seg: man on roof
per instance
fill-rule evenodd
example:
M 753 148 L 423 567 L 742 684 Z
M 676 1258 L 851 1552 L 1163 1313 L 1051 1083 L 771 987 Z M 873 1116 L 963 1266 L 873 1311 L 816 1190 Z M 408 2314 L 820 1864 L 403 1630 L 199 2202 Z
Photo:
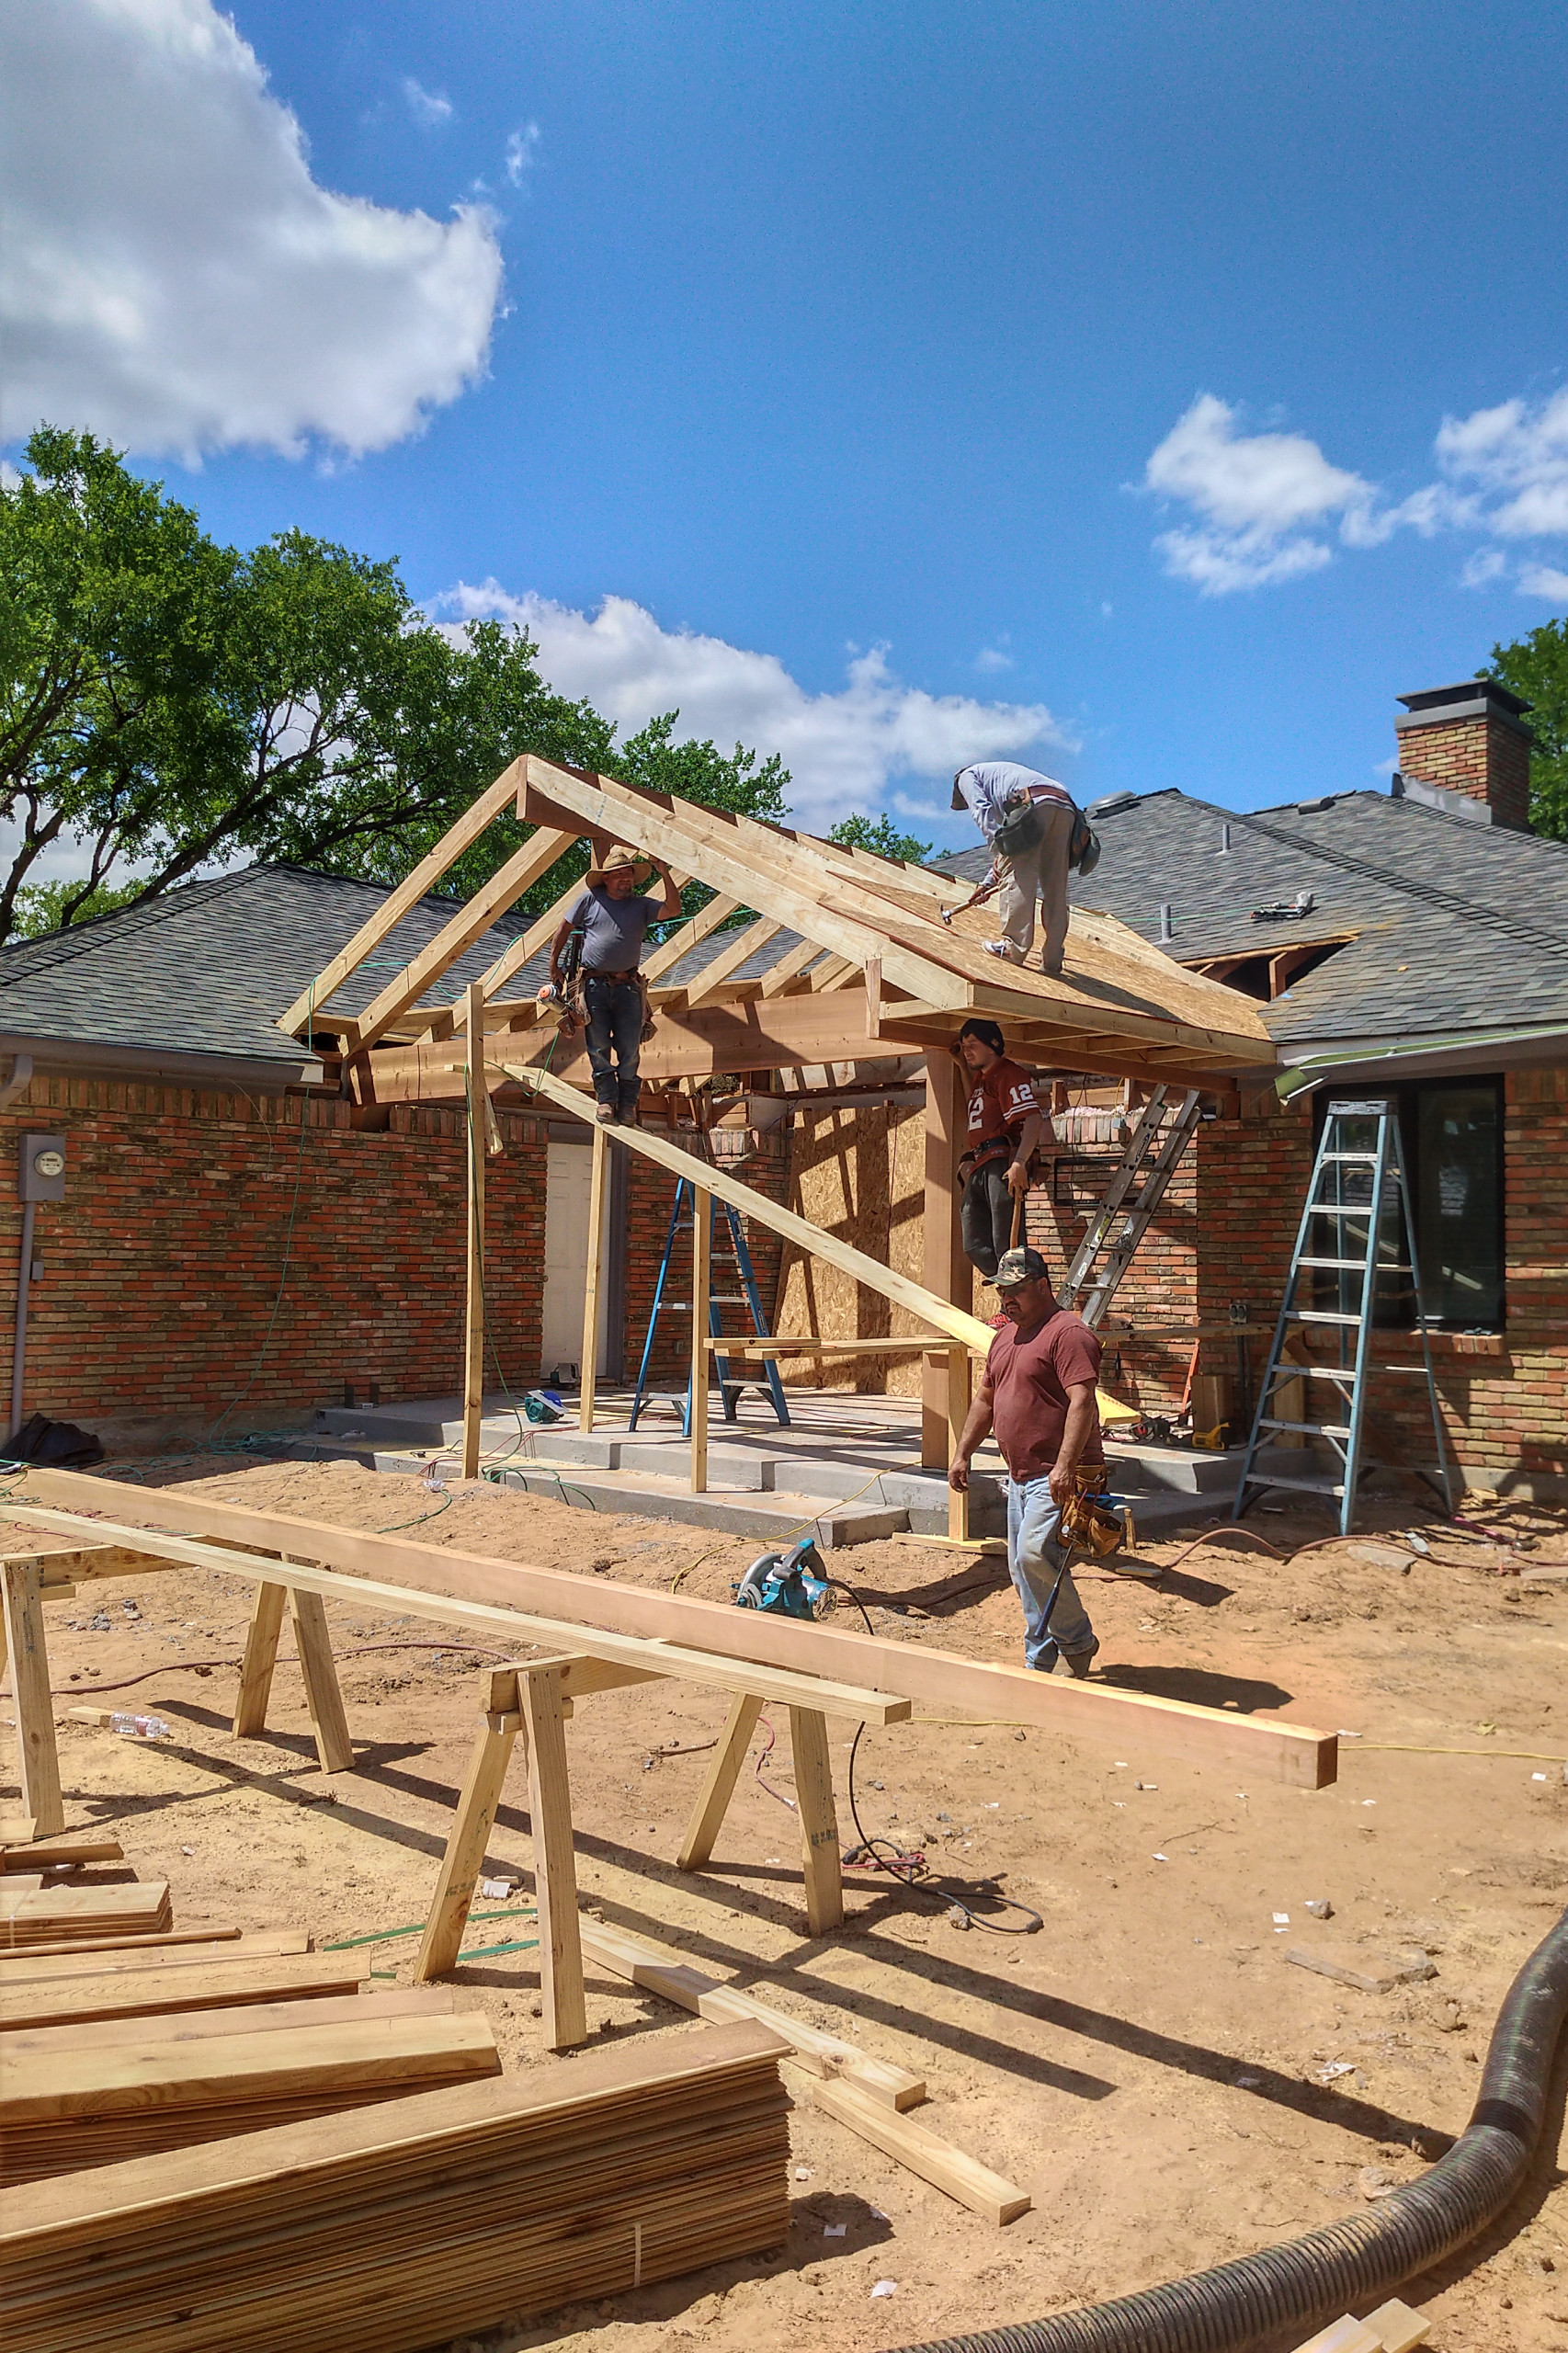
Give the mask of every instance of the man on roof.
M 1065 787 L 1040 772 L 1011 763 L 983 763 L 968 766 L 955 775 L 951 804 L 955 810 L 971 809 L 993 858 L 991 880 L 997 889 L 1002 938 L 983 943 L 988 952 L 1019 965 L 1026 961 L 1034 939 L 1037 899 L 1041 908 L 1043 933 L 1041 969 L 1054 978 L 1062 973 L 1068 926 L 1068 877 L 1077 832 L 1088 833 Z
M 1022 1233 L 1021 1209 L 1029 1188 L 1035 1155 L 1046 1125 L 1028 1074 L 1006 1057 L 1004 1033 L 994 1021 L 975 1017 L 962 1024 L 955 1051 L 969 1086 L 966 1145 L 959 1165 L 961 1196 L 960 1222 L 963 1248 L 968 1258 L 989 1280 L 996 1276 L 998 1262 L 1013 1243 L 1015 1223 Z
M 574 930 L 581 935 L 580 991 L 599 1122 L 637 1125 L 641 1088 L 639 1056 L 647 1018 L 647 995 L 638 967 L 649 925 L 681 915 L 681 898 L 665 868 L 624 846 L 615 845 L 585 872 L 584 892 L 556 930 L 550 950 L 550 981 L 558 993 L 563 985 L 563 956 Z M 638 886 L 657 872 L 665 885 L 661 901 L 639 894 Z

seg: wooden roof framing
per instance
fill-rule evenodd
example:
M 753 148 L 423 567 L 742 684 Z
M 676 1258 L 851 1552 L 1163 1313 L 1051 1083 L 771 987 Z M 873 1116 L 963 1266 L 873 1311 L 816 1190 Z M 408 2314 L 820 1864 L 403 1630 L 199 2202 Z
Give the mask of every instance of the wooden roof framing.
M 655 1030 L 642 1050 L 643 1074 L 653 1082 L 726 1072 L 850 1062 L 946 1045 L 971 1014 L 1001 1021 L 1014 1052 L 1047 1064 L 1188 1082 L 1274 1066 L 1274 1047 L 1252 1005 L 1218 983 L 1183 969 L 1112 916 L 1074 909 L 1062 977 L 997 961 L 983 947 L 994 925 L 979 909 L 941 920 L 960 887 L 921 868 L 564 767 L 528 754 L 510 766 L 281 1017 L 285 1029 L 335 1031 L 363 1097 L 382 1101 L 461 1093 L 465 1004 L 429 1001 L 444 972 L 578 840 L 625 842 L 712 888 L 717 896 L 648 958 Z M 355 1020 L 332 1013 L 332 996 L 375 951 L 410 905 L 507 809 L 537 830 Z M 550 1062 L 557 1074 L 570 1074 L 574 1054 L 533 1000 L 496 995 L 544 941 L 576 892 L 574 885 L 485 973 L 487 1061 Z M 743 908 L 757 919 L 681 985 L 667 978 L 717 926 Z M 737 973 L 783 931 L 794 934 L 760 975 Z

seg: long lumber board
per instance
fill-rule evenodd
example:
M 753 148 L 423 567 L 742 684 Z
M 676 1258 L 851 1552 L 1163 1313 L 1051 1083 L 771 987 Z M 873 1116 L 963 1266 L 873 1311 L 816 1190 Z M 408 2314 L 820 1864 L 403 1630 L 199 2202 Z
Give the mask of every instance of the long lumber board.
M 837 2078 L 813 2085 L 811 2103 L 995 2226 L 1003 2226 L 1029 2210 L 1032 2200 L 1026 2192 L 955 2147 L 916 2118 L 892 2112 L 855 2085 Z
M 230 1931 L 207 1927 L 176 1932 L 168 1937 L 135 1938 L 0 1955 L 0 1990 L 24 1983 L 139 1972 L 149 1967 L 199 1966 L 232 1961 L 247 1964 L 263 1956 L 302 1956 L 310 1953 L 310 1932 L 302 1929 Z
M 159 2043 L 190 2043 L 219 2038 L 352 2025 L 377 2018 L 449 2016 L 456 2006 L 450 1986 L 390 1987 L 287 2000 L 259 2001 L 232 2007 L 163 2008 L 138 2018 L 132 2029 L 123 2018 L 61 2019 L 44 2027 L 7 2029 L 0 2015 L 0 2029 L 7 2038 L 0 2047 L 0 2068 L 15 2058 L 46 2058 L 52 2052 L 123 2049 L 131 2036 L 142 2048 Z
M 62 1977 L 37 1976 L 18 1984 L 0 1977 L 0 2033 L 35 2031 L 60 2026 L 140 2019 L 162 2014 L 199 2015 L 210 2009 L 230 2015 L 239 2006 L 277 2007 L 322 1999 L 361 1998 L 370 1968 L 369 1957 L 330 1953 L 269 1958 L 240 1955 L 223 1966 L 164 1967 L 71 1973 Z
M 548 1622 L 545 1638 L 606 1656 L 623 1654 L 593 1622 L 609 1620 L 617 1633 L 718 1656 L 839 1678 L 941 1709 L 1121 1744 L 1142 1739 L 1153 1750 L 1205 1763 L 1232 1762 L 1290 1786 L 1319 1790 L 1337 1779 L 1336 1737 L 1278 1719 L 1260 1719 L 955 1654 L 937 1648 L 631 1586 L 225 1503 L 169 1489 L 131 1491 L 89 1474 L 28 1468 L 26 1491 L 74 1513 L 119 1513 L 144 1535 L 182 1531 L 290 1554 L 269 1572 L 276 1582 L 310 1581 L 313 1589 L 370 1604 L 380 1591 L 407 1609 L 397 1582 L 451 1597 L 450 1621 L 533 1638 L 530 1624 Z M 301 1556 L 347 1573 L 354 1581 L 340 1586 L 298 1565 Z M 0 1517 L 26 1512 L 28 1506 L 0 1504 Z M 657 1656 L 642 1654 L 636 1663 L 657 1666 Z M 235 1567 L 216 1555 L 204 1565 Z

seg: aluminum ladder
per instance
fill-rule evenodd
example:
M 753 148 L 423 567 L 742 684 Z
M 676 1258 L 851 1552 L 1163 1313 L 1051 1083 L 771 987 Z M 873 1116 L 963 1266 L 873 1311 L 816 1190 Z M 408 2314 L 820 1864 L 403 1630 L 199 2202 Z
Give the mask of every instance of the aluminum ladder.
M 709 1334 L 716 1339 L 744 1336 L 724 1333 L 722 1308 L 743 1307 L 749 1311 L 753 1337 L 769 1338 L 740 1216 L 733 1207 L 709 1195 L 710 1259 L 732 1267 L 738 1290 L 725 1294 L 710 1290 Z M 651 1400 L 649 1372 L 661 1315 L 672 1313 L 692 1313 L 692 1302 L 665 1296 L 678 1235 L 695 1232 L 696 1182 L 682 1176 L 677 1183 L 650 1314 L 628 1427 L 632 1431 Z M 737 1422 L 739 1393 L 748 1387 L 766 1388 L 781 1428 L 790 1427 L 789 1411 L 776 1358 L 766 1359 L 766 1383 L 731 1375 L 728 1357 L 715 1352 L 714 1366 L 726 1423 Z M 667 1394 L 662 1400 L 680 1415 L 682 1436 L 690 1436 L 692 1394 L 689 1372 L 685 1395 Z M 722 1207 L 730 1238 L 727 1245 L 717 1239 L 717 1215 Z
M 1072 1259 L 1060 1296 L 1062 1306 L 1075 1308 L 1086 1324 L 1096 1327 L 1102 1321 L 1199 1123 L 1201 1099 L 1199 1089 L 1186 1089 L 1174 1118 L 1165 1125 L 1166 1109 L 1175 1099 L 1175 1091 L 1162 1086 L 1154 1088 L 1126 1146 L 1120 1163 Z M 1112 1239 L 1119 1217 L 1123 1222 Z
M 1362 1457 L 1367 1391 L 1373 1369 L 1370 1347 L 1378 1283 L 1389 1278 L 1408 1285 L 1422 1345 L 1422 1365 L 1376 1368 L 1425 1378 L 1445 1505 L 1451 1517 L 1456 1505 L 1433 1370 L 1412 1211 L 1400 1146 L 1397 1104 L 1391 1099 L 1329 1102 L 1232 1513 L 1236 1521 L 1267 1488 L 1291 1489 L 1338 1497 L 1341 1534 L 1350 1533 L 1359 1477 L 1370 1464 Z M 1337 1458 L 1338 1478 L 1290 1476 L 1255 1467 L 1267 1432 L 1324 1438 Z M 1271 1411 L 1275 1389 L 1297 1380 L 1327 1381 L 1340 1417 L 1334 1422 L 1285 1420 Z M 1337 1335 L 1339 1364 L 1327 1366 L 1291 1362 L 1283 1353 L 1291 1324 L 1324 1326 Z M 1296 1306 L 1301 1274 L 1334 1274 L 1337 1307 Z M 1392 1256 L 1384 1255 L 1384 1225 L 1391 1209 L 1396 1211 Z M 1365 1148 L 1356 1141 L 1369 1126 L 1373 1135 Z

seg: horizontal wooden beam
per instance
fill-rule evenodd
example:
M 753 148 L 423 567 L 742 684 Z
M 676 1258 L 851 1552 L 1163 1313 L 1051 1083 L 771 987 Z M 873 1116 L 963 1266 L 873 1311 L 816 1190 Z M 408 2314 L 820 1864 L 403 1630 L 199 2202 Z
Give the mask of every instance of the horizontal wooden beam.
M 965 1346 L 988 1348 L 994 1335 L 979 1319 L 790 1211 L 729 1174 L 643 1128 L 616 1126 L 608 1131 L 611 1142 L 647 1158 L 712 1194 L 782 1236 L 809 1256 L 819 1257 Z M 545 1071 L 506 1063 L 508 1074 L 534 1088 L 548 1102 L 589 1123 L 595 1119 L 592 1099 Z
M 524 1609 L 551 1619 L 547 1640 L 606 1655 L 593 1623 L 722 1661 L 737 1659 L 837 1678 L 949 1711 L 1116 1743 L 1144 1742 L 1150 1749 L 1205 1762 L 1225 1761 L 1289 1785 L 1315 1790 L 1334 1782 L 1337 1768 L 1335 1736 L 1275 1718 L 1251 1718 L 1176 1700 L 970 1658 L 933 1647 L 570 1574 L 229 1504 L 183 1489 L 130 1489 L 92 1474 L 25 1466 L 12 1475 L 16 1490 L 76 1515 L 112 1512 L 132 1524 L 118 1540 L 140 1544 L 153 1532 L 188 1531 L 290 1557 L 265 1570 L 276 1581 L 302 1561 L 329 1563 L 358 1580 L 372 1576 L 432 1599 L 453 1587 L 465 1608 L 481 1602 L 511 1613 L 505 1621 L 515 1643 Z M 349 1592 L 362 1601 L 368 1587 L 355 1581 Z M 642 1653 L 639 1664 L 662 1664 Z

